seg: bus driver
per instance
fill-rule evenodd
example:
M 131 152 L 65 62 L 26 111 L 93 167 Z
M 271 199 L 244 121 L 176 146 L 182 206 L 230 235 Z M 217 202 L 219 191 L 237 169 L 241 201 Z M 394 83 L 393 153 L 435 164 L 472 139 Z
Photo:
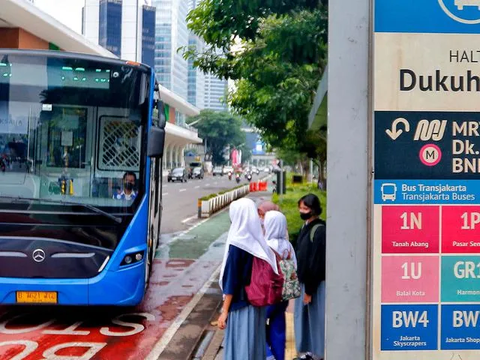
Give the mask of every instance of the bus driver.
M 129 171 L 124 174 L 123 179 L 123 191 L 115 193 L 113 196 L 114 199 L 121 200 L 133 200 L 136 198 L 137 194 L 134 189 L 136 181 L 136 177 L 135 173 Z

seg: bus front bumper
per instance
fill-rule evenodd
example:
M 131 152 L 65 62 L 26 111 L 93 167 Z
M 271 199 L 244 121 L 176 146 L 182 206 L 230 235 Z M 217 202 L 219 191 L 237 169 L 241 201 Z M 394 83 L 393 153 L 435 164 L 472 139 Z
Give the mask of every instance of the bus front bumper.
M 114 272 L 105 270 L 96 277 L 88 279 L 54 279 L 24 278 L 10 278 L 0 277 L 0 304 L 18 304 L 16 295 L 18 291 L 32 292 L 57 292 L 57 305 L 103 305 L 134 306 L 139 304 L 143 300 L 145 285 L 145 263 L 142 261 L 132 266 Z

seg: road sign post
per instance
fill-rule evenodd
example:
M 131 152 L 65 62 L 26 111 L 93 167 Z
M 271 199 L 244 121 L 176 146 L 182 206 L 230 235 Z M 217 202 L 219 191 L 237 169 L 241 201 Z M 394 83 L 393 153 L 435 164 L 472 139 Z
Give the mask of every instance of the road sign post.
M 372 357 L 376 360 L 471 360 L 480 358 L 480 118 L 479 108 L 480 82 L 480 0 L 374 0 L 373 68 L 374 164 L 372 227 L 373 238 L 372 269 Z

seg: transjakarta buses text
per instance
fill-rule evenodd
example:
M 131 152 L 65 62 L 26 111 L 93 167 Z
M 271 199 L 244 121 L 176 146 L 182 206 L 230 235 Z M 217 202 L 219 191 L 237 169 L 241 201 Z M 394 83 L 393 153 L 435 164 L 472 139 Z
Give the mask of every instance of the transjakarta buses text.
M 456 185 L 454 186 L 446 184 L 447 185 L 438 184 L 440 185 L 423 185 L 425 184 L 412 185 L 402 184 L 402 192 L 414 192 L 418 191 L 423 192 L 440 193 L 463 192 L 467 192 L 467 187 L 463 185 Z

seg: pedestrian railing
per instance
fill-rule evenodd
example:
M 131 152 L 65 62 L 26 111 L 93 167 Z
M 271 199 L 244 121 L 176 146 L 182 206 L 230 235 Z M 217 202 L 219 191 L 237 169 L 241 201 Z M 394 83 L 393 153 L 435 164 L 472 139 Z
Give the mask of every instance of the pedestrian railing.
M 198 199 L 198 218 L 207 218 L 219 211 L 230 205 L 230 203 L 242 197 L 246 196 L 249 192 L 249 185 L 242 185 L 236 188 L 217 194 L 212 194 L 208 196 Z

